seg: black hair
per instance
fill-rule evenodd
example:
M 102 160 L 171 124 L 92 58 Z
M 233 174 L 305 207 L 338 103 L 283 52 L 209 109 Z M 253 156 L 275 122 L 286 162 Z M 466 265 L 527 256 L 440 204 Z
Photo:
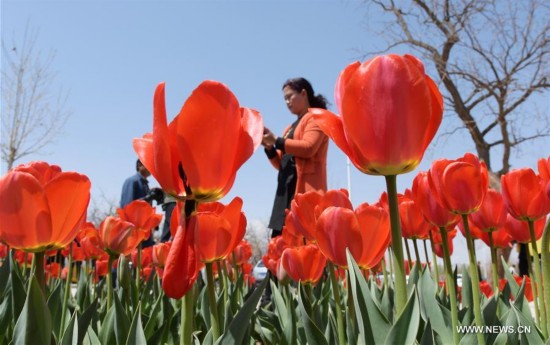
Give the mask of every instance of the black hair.
M 139 159 L 137 159 L 136 164 L 136 171 L 139 171 L 139 167 L 144 165 L 143 164 Z
M 308 100 L 310 107 L 314 108 L 318 108 L 327 109 L 328 101 L 324 96 L 319 94 L 315 95 L 313 88 L 311 84 L 307 79 L 300 77 L 296 78 L 292 78 L 287 80 L 283 85 L 283 89 L 288 86 L 292 89 L 297 92 L 301 92 L 302 90 L 306 90 Z

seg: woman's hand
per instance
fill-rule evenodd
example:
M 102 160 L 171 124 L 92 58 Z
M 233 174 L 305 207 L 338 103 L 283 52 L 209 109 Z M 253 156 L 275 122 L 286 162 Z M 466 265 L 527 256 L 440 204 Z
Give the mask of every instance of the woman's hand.
M 264 127 L 264 133 L 262 141 L 262 145 L 265 147 L 269 148 L 274 146 L 275 144 L 276 138 L 277 138 L 268 128 Z

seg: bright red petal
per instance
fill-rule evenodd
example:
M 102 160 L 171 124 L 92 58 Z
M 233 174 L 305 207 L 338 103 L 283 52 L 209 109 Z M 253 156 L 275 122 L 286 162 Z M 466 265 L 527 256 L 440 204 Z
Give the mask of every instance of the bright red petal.
M 48 244 L 51 237 L 52 228 L 50 210 L 42 187 L 36 178 L 27 173 L 14 171 L 0 177 L 0 239 L 15 249 L 22 249 L 30 251 L 36 251 L 43 250 L 44 246 Z
M 69 244 L 76 236 L 85 217 L 90 198 L 91 182 L 86 176 L 72 172 L 63 172 L 45 186 L 44 191 L 50 207 L 52 222 L 52 234 L 51 241 L 54 248 L 62 248 Z

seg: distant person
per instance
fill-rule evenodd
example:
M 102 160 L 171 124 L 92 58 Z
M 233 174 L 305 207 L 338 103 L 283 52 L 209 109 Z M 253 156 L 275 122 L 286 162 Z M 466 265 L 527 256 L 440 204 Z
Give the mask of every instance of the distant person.
M 262 142 L 267 156 L 273 166 L 278 170 L 277 187 L 270 221 L 268 226 L 272 231 L 272 238 L 281 235 L 285 220 L 285 209 L 289 208 L 295 194 L 314 190 L 327 191 L 326 163 L 328 146 L 328 138 L 314 120 L 312 114 L 308 113 L 308 108 L 327 108 L 327 101 L 324 96 L 315 94 L 311 84 L 305 78 L 294 78 L 286 81 L 282 88 L 284 99 L 290 112 L 298 118 L 284 130 L 282 137 L 275 136 L 268 128 L 264 127 L 264 136 Z
M 166 194 L 164 198 L 164 203 L 162 204 L 162 208 L 165 214 L 164 221 L 160 238 L 160 242 L 166 242 L 171 240 L 170 224 L 171 220 L 171 216 L 174 209 L 176 205 L 176 199 L 170 195 Z
M 121 194 L 120 207 L 123 208 L 132 201 L 137 200 L 142 200 L 147 201 L 150 205 L 154 199 L 158 204 L 162 204 L 164 199 L 164 192 L 159 188 L 149 188 L 147 179 L 151 174 L 138 158 L 136 162 L 136 174 L 126 179 L 123 185 Z M 154 242 L 152 234 L 147 240 L 142 242 L 142 247 L 144 248 L 154 245 Z

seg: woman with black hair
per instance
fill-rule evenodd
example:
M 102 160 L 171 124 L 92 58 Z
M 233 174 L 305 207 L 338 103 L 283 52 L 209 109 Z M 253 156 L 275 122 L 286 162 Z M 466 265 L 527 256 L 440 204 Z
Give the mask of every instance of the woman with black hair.
M 264 128 L 264 135 L 262 144 L 265 148 L 266 154 L 271 163 L 278 171 L 278 183 L 271 217 L 268 228 L 272 229 L 272 238 L 281 235 L 285 219 L 285 209 L 289 208 L 294 195 L 298 193 L 304 193 L 312 190 L 327 191 L 326 163 L 328 146 L 328 138 L 315 122 L 312 115 L 308 112 L 308 108 L 327 108 L 327 101 L 324 96 L 315 94 L 311 84 L 304 78 L 293 78 L 285 82 L 282 89 L 285 101 L 290 112 L 298 117 L 295 122 L 286 128 L 282 136 L 276 137 L 268 128 Z

